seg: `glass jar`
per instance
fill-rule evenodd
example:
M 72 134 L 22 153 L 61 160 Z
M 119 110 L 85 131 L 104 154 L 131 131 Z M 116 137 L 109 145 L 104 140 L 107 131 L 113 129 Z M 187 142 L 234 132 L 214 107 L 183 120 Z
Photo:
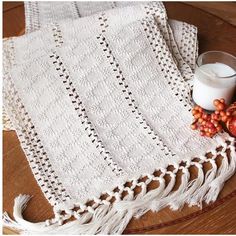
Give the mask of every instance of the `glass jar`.
M 215 110 L 213 103 L 214 100 L 224 98 L 226 102 L 226 104 L 230 104 L 234 95 L 235 90 L 236 86 L 236 57 L 225 52 L 217 51 L 209 51 L 202 54 L 198 57 L 197 63 L 197 67 L 195 71 L 194 79 L 193 92 L 193 99 L 196 104 L 207 110 Z

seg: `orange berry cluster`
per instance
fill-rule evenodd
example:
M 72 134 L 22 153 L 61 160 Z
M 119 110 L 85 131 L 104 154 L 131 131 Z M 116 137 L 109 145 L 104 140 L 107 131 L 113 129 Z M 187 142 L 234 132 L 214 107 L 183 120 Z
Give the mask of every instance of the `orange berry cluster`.
M 213 113 L 209 114 L 204 111 L 200 106 L 195 106 L 192 111 L 192 116 L 193 114 L 194 119 L 193 123 L 191 125 L 191 129 L 194 130 L 199 130 L 201 136 L 212 137 L 216 134 L 222 130 L 222 122 L 225 123 L 230 119 L 231 113 L 227 111 L 226 112 L 226 107 L 225 100 L 223 99 L 215 99 L 213 103 L 215 107 L 215 111 Z

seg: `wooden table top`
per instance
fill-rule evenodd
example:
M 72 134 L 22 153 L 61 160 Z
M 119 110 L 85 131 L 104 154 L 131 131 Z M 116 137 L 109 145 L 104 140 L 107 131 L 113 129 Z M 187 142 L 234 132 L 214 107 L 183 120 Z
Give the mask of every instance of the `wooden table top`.
M 226 184 L 218 199 L 215 203 L 203 207 L 202 210 L 196 207 L 189 208 L 186 206 L 180 211 L 172 211 L 166 208 L 157 213 L 149 212 L 138 220 L 132 220 L 125 231 L 128 234 L 158 234 L 165 233 L 180 234 L 189 233 L 193 234 L 230 233 L 236 233 L 236 175 L 234 175 Z M 52 208 L 44 197 L 33 176 L 24 154 L 14 131 L 3 132 L 3 210 L 8 212 L 11 217 L 12 215 L 13 203 L 16 196 L 21 193 L 29 194 L 34 196 L 23 214 L 26 219 L 33 222 L 43 221 L 53 216 Z M 209 50 L 221 50 L 236 55 L 236 27 L 229 23 L 211 14 L 205 12 L 195 7 L 182 3 L 175 3 L 169 2 L 165 4 L 169 18 L 180 20 L 196 25 L 199 31 L 199 39 L 200 53 Z M 14 3 L 8 3 L 8 7 L 4 16 L 4 28 L 3 32 L 4 36 L 8 36 L 18 35 L 24 31 L 24 11 L 22 3 L 18 1 L 13 9 L 9 6 Z M 4 234 L 10 234 L 15 232 L 4 228 Z M 236 7 L 235 9 L 235 18 L 236 16 Z M 17 19 L 14 24 L 14 19 Z

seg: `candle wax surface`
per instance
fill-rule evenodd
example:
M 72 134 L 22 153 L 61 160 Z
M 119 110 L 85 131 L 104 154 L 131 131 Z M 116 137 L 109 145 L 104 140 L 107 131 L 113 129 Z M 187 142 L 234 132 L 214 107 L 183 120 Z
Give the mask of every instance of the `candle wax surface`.
M 210 64 L 207 64 L 200 66 L 201 70 L 211 74 L 212 72 L 215 76 L 219 77 L 226 77 L 234 75 L 236 73 L 234 69 L 229 66 L 222 63 L 214 63 Z M 221 78 L 223 79 L 225 78 Z
M 206 64 L 201 66 L 196 69 L 196 73 L 195 74 L 198 78 L 200 80 L 204 83 L 212 87 L 225 87 L 232 86 L 232 82 L 235 83 L 235 77 L 234 79 L 224 78 L 225 77 L 231 76 L 235 74 L 236 72 L 236 71 L 227 65 L 220 63 L 214 63 L 210 64 Z

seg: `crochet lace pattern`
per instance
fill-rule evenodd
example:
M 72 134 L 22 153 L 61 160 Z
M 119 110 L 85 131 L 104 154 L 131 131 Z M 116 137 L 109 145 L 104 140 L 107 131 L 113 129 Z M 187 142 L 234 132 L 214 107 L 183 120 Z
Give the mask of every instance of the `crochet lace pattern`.
M 149 210 L 158 211 L 168 206 L 173 210 L 180 209 L 184 204 L 201 206 L 203 200 L 207 203 L 215 201 L 225 181 L 234 174 L 236 166 L 235 139 L 223 132 L 211 140 L 198 136 L 190 130 L 191 116 L 191 86 L 193 62 L 189 57 L 184 60 L 175 41 L 167 20 L 166 11 L 156 2 L 109 10 L 87 17 L 51 23 L 39 30 L 21 37 L 8 39 L 4 43 L 4 102 L 15 128 L 35 178 L 53 208 L 55 217 L 46 221 L 34 224 L 23 219 L 22 212 L 31 196 L 21 195 L 15 199 L 14 221 L 4 212 L 4 223 L 25 232 L 41 234 L 121 234 L 132 217 L 140 217 Z M 178 174 L 181 174 L 179 188 L 175 188 Z M 195 178 L 191 174 L 191 168 L 197 169 Z M 149 188 L 151 183 L 156 185 L 154 189 Z M 206 162 L 210 165 L 209 169 L 205 169 Z M 66 221 L 74 217 L 74 221 Z
M 71 19 L 76 19 L 94 14 L 104 10 L 115 8 L 120 8 L 137 4 L 140 4 L 140 2 L 73 2 L 36 2 L 27 1 L 23 3 L 25 4 L 26 33 L 30 33 L 38 30 L 42 27 L 50 23 Z M 184 78 L 189 79 L 192 75 L 192 70 L 194 70 L 195 63 L 197 56 L 197 29 L 192 25 L 182 22 L 174 20 L 169 20 L 169 24 L 166 26 L 165 22 L 159 22 L 160 29 L 164 35 L 168 45 L 173 55 Z M 158 11 L 158 8 L 165 12 L 164 6 L 161 2 L 157 2 L 154 4 L 151 3 L 145 7 L 147 14 L 151 15 Z M 3 106 L 3 130 L 15 130 L 9 116 Z M 189 47 L 185 47 L 186 43 L 188 43 Z

